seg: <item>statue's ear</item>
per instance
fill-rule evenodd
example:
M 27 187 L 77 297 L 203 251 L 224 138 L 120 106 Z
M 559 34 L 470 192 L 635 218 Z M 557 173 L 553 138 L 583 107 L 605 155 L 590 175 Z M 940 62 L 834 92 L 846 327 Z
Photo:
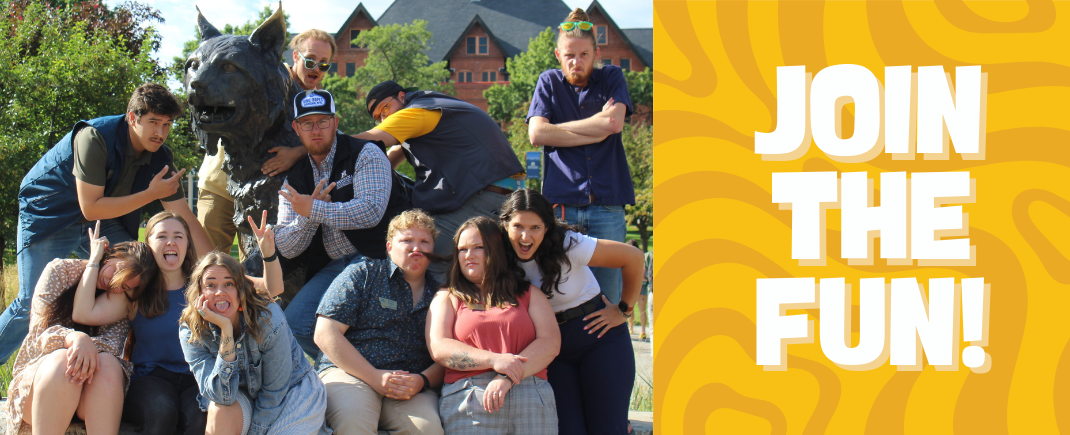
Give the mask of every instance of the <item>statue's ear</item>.
M 198 15 L 197 20 L 198 29 L 200 34 L 200 41 L 202 42 L 217 36 L 222 36 L 221 32 L 205 19 L 198 7 L 197 8 Z
M 285 18 L 282 12 L 282 5 L 280 0 L 279 7 L 275 13 L 259 26 L 249 37 L 250 42 L 273 60 L 281 62 L 282 53 L 287 39 L 287 35 Z

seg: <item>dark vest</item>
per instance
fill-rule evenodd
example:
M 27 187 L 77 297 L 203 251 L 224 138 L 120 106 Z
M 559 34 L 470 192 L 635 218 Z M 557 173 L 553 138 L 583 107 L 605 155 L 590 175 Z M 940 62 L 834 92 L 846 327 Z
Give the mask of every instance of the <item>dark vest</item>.
M 128 125 L 124 115 L 113 115 L 79 122 L 35 164 L 22 180 L 19 193 L 19 220 L 16 250 L 20 252 L 28 246 L 77 222 L 83 217 L 78 201 L 73 172 L 72 140 L 79 131 L 87 126 L 93 126 L 105 140 L 108 154 L 106 169 L 107 177 L 103 196 L 110 196 L 116 185 L 123 166 L 129 141 Z M 153 153 L 149 163 L 139 168 L 131 188 L 131 194 L 144 191 L 156 174 L 172 161 L 171 151 L 165 146 Z M 141 213 L 140 208 L 118 219 L 133 239 L 137 239 Z
M 385 243 L 388 224 L 394 217 L 406 210 L 411 209 L 411 201 L 405 191 L 405 184 L 394 175 L 391 185 L 389 200 L 382 219 L 376 226 L 364 229 L 342 230 L 342 232 L 359 253 L 366 257 L 380 259 L 387 258 Z M 336 134 L 337 142 L 333 165 L 328 183 L 337 183 L 342 177 L 343 172 L 349 177 L 354 177 L 352 173 L 366 142 L 343 134 Z M 322 228 L 318 228 L 308 248 L 297 257 L 286 262 L 288 266 L 305 264 L 309 268 L 306 277 L 310 277 L 331 260 L 327 254 L 323 242 Z M 291 169 L 287 176 L 287 183 L 299 193 L 309 195 L 315 190 L 314 172 L 309 158 L 302 158 Z M 337 185 L 330 193 L 332 203 L 348 202 L 354 198 L 354 188 L 352 182 L 344 186 Z M 374 142 L 385 153 L 385 147 L 380 143 Z
M 471 104 L 440 93 L 428 91 L 418 91 L 406 95 L 405 108 L 441 110 L 441 119 L 432 131 L 424 135 L 407 139 L 406 157 L 413 166 L 417 177 L 412 200 L 414 205 L 432 213 L 446 213 L 457 209 L 473 194 L 498 181 L 524 171 L 509 141 L 499 126 L 486 112 Z

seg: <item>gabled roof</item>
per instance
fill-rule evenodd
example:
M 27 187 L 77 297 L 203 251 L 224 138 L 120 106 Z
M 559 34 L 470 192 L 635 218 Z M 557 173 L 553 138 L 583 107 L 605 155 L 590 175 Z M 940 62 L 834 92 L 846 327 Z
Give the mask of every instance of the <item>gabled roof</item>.
M 627 39 L 631 41 L 634 46 L 639 49 L 634 53 L 642 58 L 647 66 L 653 66 L 653 29 L 645 28 L 640 28 L 636 29 L 622 29 Z
M 607 20 L 612 30 L 621 37 L 632 52 L 637 54 L 640 58 L 639 60 L 643 63 L 645 67 L 652 68 L 652 55 L 648 57 L 643 55 L 643 53 L 636 44 L 634 44 L 626 33 L 620 29 L 608 13 L 601 5 L 598 0 L 594 0 L 586 10 L 587 14 L 589 15 L 596 10 Z M 651 35 L 651 42 L 650 51 L 652 54 L 652 29 L 650 29 Z
M 352 13 L 342 24 L 339 30 L 333 35 L 337 41 L 338 35 L 344 35 L 351 22 L 362 12 L 372 24 L 373 27 L 378 26 L 376 21 L 371 14 L 367 11 L 363 5 L 363 3 L 359 3 Z
M 481 25 L 488 33 L 493 32 L 494 40 L 507 58 L 526 50 L 530 40 L 548 27 L 555 28 L 572 10 L 561 0 L 397 0 L 378 18 L 378 25 L 407 24 L 416 19 L 428 21 L 427 29 L 433 34 L 428 53 L 431 63 L 449 59 L 452 51 L 471 27 L 477 16 Z
M 465 41 L 465 35 L 468 35 L 472 28 L 477 24 L 479 24 L 483 30 L 488 34 L 489 40 L 494 42 L 498 49 L 505 53 L 505 49 L 501 43 L 488 26 L 483 21 L 478 14 L 477 14 L 463 31 L 454 44 L 446 52 L 447 57 L 463 44 Z

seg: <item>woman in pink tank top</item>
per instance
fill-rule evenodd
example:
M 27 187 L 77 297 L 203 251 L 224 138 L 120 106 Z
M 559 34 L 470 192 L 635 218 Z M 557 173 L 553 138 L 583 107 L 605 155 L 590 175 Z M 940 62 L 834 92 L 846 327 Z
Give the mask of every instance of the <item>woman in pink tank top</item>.
M 449 273 L 449 289 L 436 295 L 428 315 L 430 353 L 434 360 L 446 368 L 445 381 L 440 402 L 440 414 L 446 434 L 465 434 L 474 428 L 495 433 L 557 434 L 556 402 L 546 376 L 546 367 L 559 352 L 560 336 L 549 302 L 540 289 L 523 280 L 506 255 L 506 245 L 497 223 L 486 217 L 476 217 L 465 222 L 454 237 L 454 262 Z

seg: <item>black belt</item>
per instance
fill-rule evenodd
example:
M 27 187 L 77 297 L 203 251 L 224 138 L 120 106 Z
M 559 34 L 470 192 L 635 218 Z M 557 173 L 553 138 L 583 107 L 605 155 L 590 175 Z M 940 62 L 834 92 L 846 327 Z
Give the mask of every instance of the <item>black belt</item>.
M 558 324 L 562 324 L 574 319 L 582 317 L 593 312 L 597 311 L 597 303 L 602 295 L 600 294 L 576 307 L 570 308 L 560 312 L 556 312 L 555 315 Z
M 512 190 L 508 189 L 492 184 L 485 187 L 483 190 L 508 196 L 514 192 Z

